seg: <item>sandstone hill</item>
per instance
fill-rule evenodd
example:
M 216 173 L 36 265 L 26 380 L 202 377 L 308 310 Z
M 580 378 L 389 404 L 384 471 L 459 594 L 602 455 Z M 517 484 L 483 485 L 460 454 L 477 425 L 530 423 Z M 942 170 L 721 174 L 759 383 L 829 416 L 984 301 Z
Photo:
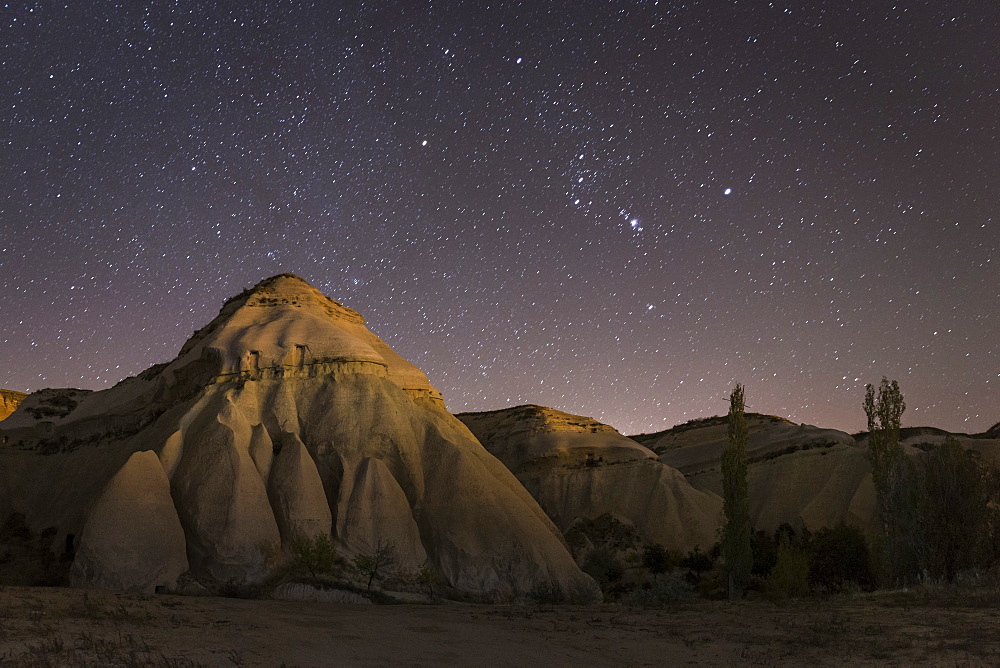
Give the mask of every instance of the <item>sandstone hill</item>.
M 9 415 L 13 413 L 28 395 L 24 393 L 10 390 L 0 389 L 0 420 L 6 419 Z
M 558 530 L 513 475 L 450 414 L 424 374 L 366 328 L 361 315 L 328 298 L 296 276 L 285 274 L 268 279 L 226 302 L 218 316 L 187 341 L 176 358 L 100 392 L 49 390 L 32 394 L 0 430 L 0 516 L 39 539 L 68 564 L 73 584 L 143 591 L 172 586 L 184 572 L 204 583 L 249 583 L 266 579 L 287 557 L 292 539 L 330 533 L 345 556 L 369 552 L 382 540 L 393 543 L 401 566 L 415 568 L 427 561 L 446 583 L 458 590 L 497 597 L 515 596 L 539 587 L 581 597 L 596 595 L 596 584 L 576 567 Z
M 658 542 L 669 548 L 686 552 L 697 545 L 706 550 L 715 542 L 723 505 L 718 494 L 694 489 L 681 473 L 658 460 L 654 453 L 606 425 L 589 418 L 535 405 L 528 405 L 488 412 L 464 413 L 457 415 L 485 446 L 513 472 L 562 531 L 569 532 L 606 515 L 635 529 L 637 542 Z
M 844 522 L 866 527 L 870 525 L 874 508 L 874 492 L 871 481 L 866 449 L 845 432 L 797 424 L 779 417 L 751 413 L 747 415 L 750 430 L 748 484 L 752 525 L 758 530 L 772 531 L 785 522 L 799 529 L 804 525 L 812 529 Z M 662 462 L 681 471 L 695 488 L 722 495 L 721 456 L 727 444 L 727 418 L 723 416 L 692 421 L 661 432 L 631 436 L 634 440 L 655 452 Z

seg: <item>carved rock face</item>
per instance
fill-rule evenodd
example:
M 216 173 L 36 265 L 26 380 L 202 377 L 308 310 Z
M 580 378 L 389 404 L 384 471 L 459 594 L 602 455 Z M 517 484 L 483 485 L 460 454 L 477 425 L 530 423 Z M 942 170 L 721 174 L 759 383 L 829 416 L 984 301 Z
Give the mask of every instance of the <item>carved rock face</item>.
M 79 535 L 73 581 L 83 585 L 144 589 L 177 570 L 175 559 L 140 571 L 121 567 L 109 546 L 117 539 L 107 519 L 130 505 L 122 484 L 138 477 L 134 453 L 152 450 L 170 492 L 192 576 L 221 583 L 261 581 L 288 558 L 294 538 L 329 533 L 344 556 L 370 552 L 380 541 L 394 544 L 400 565 L 416 568 L 426 560 L 450 585 L 466 591 L 503 597 L 555 585 L 571 596 L 596 596 L 596 585 L 576 567 L 557 529 L 514 476 L 450 414 L 424 374 L 364 327 L 362 316 L 328 299 L 296 276 L 283 275 L 266 281 L 226 303 L 218 317 L 187 341 L 177 358 L 104 391 L 80 395 L 66 414 L 39 421 L 24 415 L 0 430 L 7 443 L 0 451 L 0 499 L 0 511 L 24 513 L 32 528 L 56 527 L 55 547 L 69 534 Z M 166 520 L 147 523 L 154 535 L 134 547 L 137 554 L 152 554 L 152 545 L 177 545 L 177 538 L 159 533 Z M 144 453 L 142 474 L 154 477 Z M 162 492 L 148 506 L 164 507 Z

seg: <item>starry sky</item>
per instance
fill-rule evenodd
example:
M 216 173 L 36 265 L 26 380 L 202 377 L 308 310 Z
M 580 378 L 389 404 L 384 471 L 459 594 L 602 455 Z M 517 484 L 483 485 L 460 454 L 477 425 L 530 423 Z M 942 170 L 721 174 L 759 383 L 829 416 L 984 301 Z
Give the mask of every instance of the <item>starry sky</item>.
M 428 373 L 453 412 L 537 403 L 594 417 L 630 434 L 726 411 L 734 382 L 745 383 L 748 409 L 851 431 L 862 428 L 864 383 L 898 378 L 909 408 L 903 423 L 979 432 L 1000 420 L 1000 190 L 1000 6 L 991 1 L 617 1 L 149 2 L 3 2 L 0 15 L 0 387 L 24 391 L 65 386 L 101 389 L 175 355 L 186 338 L 215 315 L 226 298 L 270 275 L 292 271 L 367 317 L 370 328 Z

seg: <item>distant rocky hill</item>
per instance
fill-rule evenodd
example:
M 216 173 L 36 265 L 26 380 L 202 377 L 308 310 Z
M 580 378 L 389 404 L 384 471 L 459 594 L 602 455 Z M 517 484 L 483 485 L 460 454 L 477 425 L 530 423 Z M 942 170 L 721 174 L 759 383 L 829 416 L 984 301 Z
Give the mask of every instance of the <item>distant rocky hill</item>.
M 343 556 L 371 553 L 380 542 L 394 545 L 399 565 L 414 570 L 426 562 L 449 587 L 481 596 L 512 598 L 539 588 L 582 600 L 600 595 L 594 582 L 577 568 L 558 530 L 515 477 L 450 414 L 426 376 L 365 327 L 363 316 L 328 298 L 296 276 L 280 274 L 227 301 L 217 317 L 187 340 L 177 357 L 103 391 L 49 390 L 33 394 L 0 430 L 0 520 L 22 528 L 13 533 L 40 541 L 69 569 L 72 584 L 141 591 L 172 587 L 184 573 L 208 586 L 261 582 L 287 561 L 293 540 L 331 534 Z
M 11 390 L 0 389 L 0 420 L 3 420 L 13 413 L 28 395 L 24 393 Z
M 812 529 L 844 522 L 866 526 L 871 523 L 874 510 L 874 493 L 870 479 L 867 452 L 851 435 L 841 431 L 796 424 L 784 418 L 751 413 L 747 415 L 750 430 L 748 481 L 752 523 L 756 529 L 772 531 L 784 522 L 798 528 L 804 525 Z M 722 495 L 721 456 L 728 442 L 727 418 L 723 416 L 695 420 L 661 432 L 630 437 L 657 454 L 662 462 L 682 472 L 695 488 Z
M 589 418 L 535 405 L 528 405 L 501 410 L 458 415 L 486 448 L 509 467 L 561 530 L 569 534 L 586 533 L 584 525 L 606 515 L 634 529 L 636 543 L 658 542 L 669 548 L 686 552 L 697 545 L 707 550 L 715 541 L 723 504 L 718 494 L 694 489 L 681 473 L 659 460 L 653 452 L 606 425 Z

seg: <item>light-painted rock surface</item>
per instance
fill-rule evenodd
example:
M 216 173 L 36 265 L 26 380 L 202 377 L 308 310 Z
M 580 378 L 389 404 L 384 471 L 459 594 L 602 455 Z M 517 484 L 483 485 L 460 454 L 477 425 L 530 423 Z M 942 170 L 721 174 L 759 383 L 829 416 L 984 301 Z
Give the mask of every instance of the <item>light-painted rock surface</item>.
M 33 394 L 24 401 L 39 414 L 19 409 L 0 429 L 0 513 L 21 513 L 32 532 L 53 529 L 53 551 L 60 551 L 68 534 L 80 535 L 109 480 L 136 451 L 154 450 L 170 483 L 170 493 L 183 529 L 191 575 L 210 582 L 259 582 L 288 558 L 291 537 L 329 531 L 344 554 L 369 550 L 373 541 L 389 541 L 411 563 L 426 558 L 451 587 L 502 598 L 526 593 L 538 586 L 558 586 L 574 598 L 596 594 L 596 585 L 577 568 L 556 528 L 516 478 L 446 411 L 439 394 L 420 370 L 400 357 L 365 327 L 361 315 L 327 298 L 298 277 L 281 274 L 227 301 L 217 318 L 193 335 L 175 358 L 101 392 L 57 391 Z
M 157 456 L 151 451 L 135 452 L 108 483 L 90 512 L 79 541 L 80 547 L 76 553 L 71 572 L 71 581 L 74 586 L 81 586 L 151 593 L 158 587 L 172 588 L 180 575 L 188 570 L 185 537 L 170 495 L 170 484 Z
M 752 523 L 755 529 L 772 531 L 783 523 L 813 529 L 845 522 L 867 527 L 871 524 L 874 511 L 874 493 L 872 488 L 866 449 L 845 432 L 796 424 L 782 418 L 749 413 L 750 439 L 748 447 L 748 488 Z M 662 462 L 681 471 L 696 488 L 722 495 L 721 458 L 728 441 L 725 416 L 693 421 L 662 432 L 631 437 L 657 453 Z
M 567 531 L 581 520 L 592 520 L 606 514 L 635 527 L 642 542 L 654 542 L 684 552 L 698 546 L 706 550 L 714 543 L 722 512 L 721 499 L 717 494 L 696 489 L 675 469 L 659 461 L 655 453 L 622 435 L 613 428 L 589 418 L 535 405 L 493 411 L 457 415 L 487 448 L 510 468 L 562 531 Z
M 28 395 L 24 393 L 11 390 L 0 389 L 0 422 L 12 414 Z

